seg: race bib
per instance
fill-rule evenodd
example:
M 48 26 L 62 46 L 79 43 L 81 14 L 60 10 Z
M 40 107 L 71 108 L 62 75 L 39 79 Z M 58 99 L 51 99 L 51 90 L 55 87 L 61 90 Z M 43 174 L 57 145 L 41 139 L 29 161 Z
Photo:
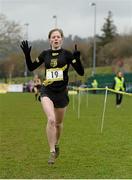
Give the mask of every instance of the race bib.
M 63 70 L 59 68 L 53 68 L 51 69 L 47 69 L 46 72 L 46 80 L 53 81 L 59 81 L 63 80 Z

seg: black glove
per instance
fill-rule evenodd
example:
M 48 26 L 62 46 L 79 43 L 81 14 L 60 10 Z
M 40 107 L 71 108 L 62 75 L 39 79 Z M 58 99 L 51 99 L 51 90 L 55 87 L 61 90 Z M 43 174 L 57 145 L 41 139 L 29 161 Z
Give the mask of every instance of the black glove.
M 73 53 L 73 56 L 74 58 L 72 62 L 72 65 L 78 74 L 82 76 L 84 75 L 84 69 L 81 63 L 80 58 L 80 51 L 77 50 L 77 46 L 75 43 L 75 49 Z M 74 61 L 75 58 L 76 61 Z
M 77 45 L 75 43 L 75 49 L 73 53 L 73 55 L 76 60 L 80 59 L 80 51 L 77 50 Z
M 26 40 L 27 41 L 22 41 L 20 46 L 22 49 L 25 55 L 25 57 L 29 57 L 30 55 L 31 50 L 31 46 L 28 45 L 28 41 Z

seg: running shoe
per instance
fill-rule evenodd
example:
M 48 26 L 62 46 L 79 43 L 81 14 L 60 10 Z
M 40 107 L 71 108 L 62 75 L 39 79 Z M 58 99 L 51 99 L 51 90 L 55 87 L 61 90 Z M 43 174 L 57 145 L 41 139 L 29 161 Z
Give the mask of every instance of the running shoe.
M 57 152 L 51 152 L 49 157 L 48 164 L 54 164 L 55 163 L 56 153 Z

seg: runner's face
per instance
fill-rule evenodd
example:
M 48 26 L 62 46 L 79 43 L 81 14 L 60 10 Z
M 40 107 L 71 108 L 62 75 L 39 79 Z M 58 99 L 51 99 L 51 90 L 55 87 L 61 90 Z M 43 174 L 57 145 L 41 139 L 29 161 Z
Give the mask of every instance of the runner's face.
M 51 47 L 53 50 L 56 50 L 61 48 L 63 42 L 63 38 L 61 36 L 60 32 L 56 31 L 54 31 L 51 35 L 50 39 L 49 40 Z

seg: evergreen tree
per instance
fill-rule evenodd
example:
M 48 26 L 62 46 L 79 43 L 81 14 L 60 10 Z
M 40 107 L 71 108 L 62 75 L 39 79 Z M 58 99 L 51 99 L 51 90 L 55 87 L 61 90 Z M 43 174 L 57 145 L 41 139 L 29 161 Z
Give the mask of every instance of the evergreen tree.
M 103 30 L 103 32 L 102 36 L 97 37 L 100 39 L 100 44 L 103 46 L 112 41 L 117 35 L 117 29 L 113 22 L 112 17 L 112 12 L 110 11 L 108 11 L 108 17 L 104 19 L 106 20 L 101 30 L 102 32 Z

